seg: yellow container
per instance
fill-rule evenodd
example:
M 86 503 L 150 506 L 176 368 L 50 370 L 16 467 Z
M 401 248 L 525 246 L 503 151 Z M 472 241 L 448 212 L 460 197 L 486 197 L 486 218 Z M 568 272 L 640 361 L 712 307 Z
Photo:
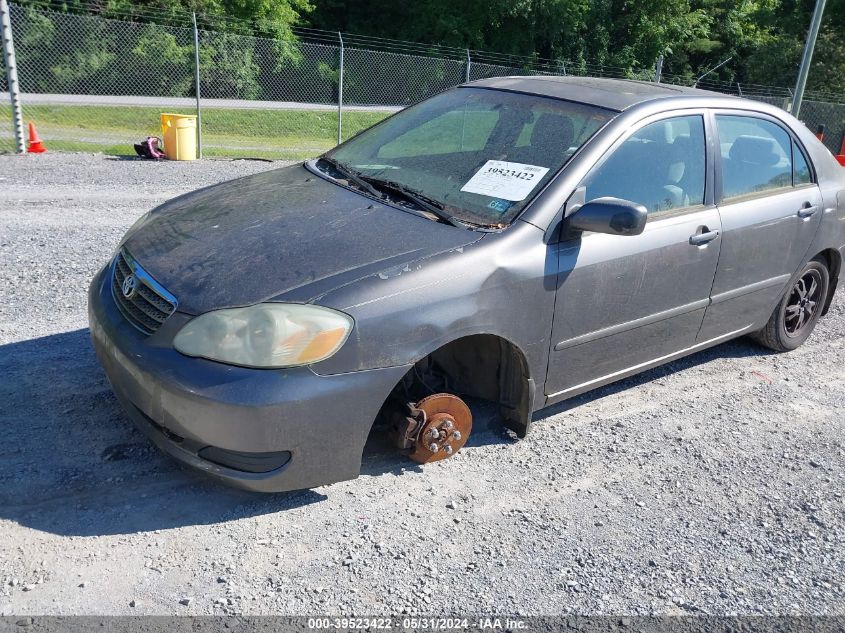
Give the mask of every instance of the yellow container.
M 160 114 L 162 137 L 164 144 L 164 153 L 169 160 L 195 160 L 197 156 L 197 116 L 168 113 Z

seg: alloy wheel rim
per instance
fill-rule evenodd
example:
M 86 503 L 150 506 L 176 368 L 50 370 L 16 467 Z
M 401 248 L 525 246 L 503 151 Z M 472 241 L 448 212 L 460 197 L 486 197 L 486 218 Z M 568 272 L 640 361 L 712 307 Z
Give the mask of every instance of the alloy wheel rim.
M 818 270 L 809 270 L 797 281 L 792 290 L 785 308 L 784 321 L 785 333 L 790 337 L 798 337 L 814 319 L 815 314 L 819 308 L 822 289 L 822 277 Z

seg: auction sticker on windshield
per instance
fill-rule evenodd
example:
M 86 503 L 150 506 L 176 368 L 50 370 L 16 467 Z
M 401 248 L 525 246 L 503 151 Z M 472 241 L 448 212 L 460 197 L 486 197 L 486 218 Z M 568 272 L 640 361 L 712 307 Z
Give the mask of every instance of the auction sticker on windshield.
M 517 202 L 525 199 L 542 179 L 550 169 L 538 166 L 504 161 L 488 160 L 461 189 L 461 191 Z

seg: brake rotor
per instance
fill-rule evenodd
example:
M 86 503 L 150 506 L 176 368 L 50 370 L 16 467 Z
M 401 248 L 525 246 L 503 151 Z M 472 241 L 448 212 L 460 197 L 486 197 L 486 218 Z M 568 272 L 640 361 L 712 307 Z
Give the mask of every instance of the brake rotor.
M 472 428 L 472 417 L 469 407 L 457 396 L 445 393 L 440 393 L 423 398 L 414 407 L 425 414 L 424 421 L 410 454 L 411 459 L 419 463 L 427 463 L 445 459 L 455 454 L 465 445 Z

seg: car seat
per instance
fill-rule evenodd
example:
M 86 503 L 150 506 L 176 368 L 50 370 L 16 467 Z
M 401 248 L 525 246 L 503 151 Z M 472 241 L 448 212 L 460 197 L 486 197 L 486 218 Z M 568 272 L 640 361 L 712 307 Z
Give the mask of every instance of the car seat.
M 778 168 L 778 164 L 784 159 L 775 139 L 759 136 L 743 135 L 736 138 L 731 146 L 726 159 L 724 159 L 723 174 L 724 179 L 723 188 L 725 197 L 736 196 L 754 192 L 773 182 L 783 170 Z
M 574 141 L 574 127 L 570 117 L 551 113 L 541 113 L 534 122 L 528 145 L 514 148 L 507 153 L 507 158 L 502 160 L 546 167 L 553 167 L 559 165 L 570 151 Z

